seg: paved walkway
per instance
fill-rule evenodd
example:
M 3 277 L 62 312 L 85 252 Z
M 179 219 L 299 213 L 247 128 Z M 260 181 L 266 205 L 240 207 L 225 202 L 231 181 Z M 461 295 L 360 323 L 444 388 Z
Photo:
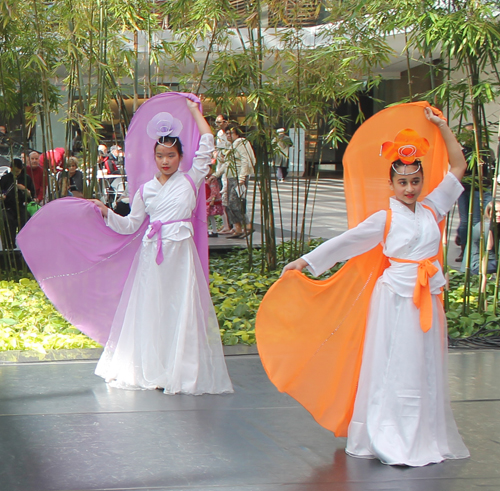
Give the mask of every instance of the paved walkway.
M 305 196 L 309 197 L 305 212 L 305 233 L 314 237 L 330 238 L 341 233 L 347 229 L 347 220 L 342 179 L 327 179 L 311 180 L 291 178 L 280 184 L 273 179 L 272 183 L 274 212 L 276 224 L 276 232 L 278 239 L 281 239 L 282 227 L 285 240 L 290 237 L 291 231 L 300 230 L 304 214 L 304 206 Z M 241 247 L 246 245 L 246 239 L 229 239 L 223 236 L 218 237 L 210 239 L 210 246 L 216 248 L 236 244 Z M 254 244 L 260 244 L 260 227 L 261 221 L 258 195 L 254 221 L 255 223 Z M 250 214 L 255 182 L 250 182 L 248 201 L 248 210 Z M 299 205 L 297 214 L 297 201 Z

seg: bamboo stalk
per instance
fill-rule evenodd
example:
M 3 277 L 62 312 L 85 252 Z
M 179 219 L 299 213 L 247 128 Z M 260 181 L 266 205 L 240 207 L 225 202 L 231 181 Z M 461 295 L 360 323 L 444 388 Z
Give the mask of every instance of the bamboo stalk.
M 213 30 L 210 43 L 209 46 L 205 59 L 203 68 L 201 73 L 200 78 L 197 89 L 196 90 L 196 95 L 199 95 L 204 76 L 207 68 L 210 55 L 212 51 L 215 40 L 217 33 L 217 22 L 218 21 L 214 20 Z
M 411 85 L 412 85 L 411 77 L 410 56 L 409 57 L 408 41 L 407 32 L 405 28 L 405 46 L 406 44 L 405 51 L 407 67 L 408 89 L 410 103 L 411 102 L 413 101 L 412 89 Z

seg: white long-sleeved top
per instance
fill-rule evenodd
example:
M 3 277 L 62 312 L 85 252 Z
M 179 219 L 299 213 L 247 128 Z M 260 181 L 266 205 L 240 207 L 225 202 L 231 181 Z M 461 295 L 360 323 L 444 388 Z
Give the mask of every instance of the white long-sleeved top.
M 227 150 L 231 147 L 231 144 L 228 139 L 226 135 L 225 130 L 221 129 L 217 132 L 215 143 L 215 149 L 218 151 L 223 151 L 223 152 Z
M 256 161 L 255 155 L 252 147 L 249 141 L 244 138 L 238 138 L 233 143 L 226 155 L 226 159 L 228 160 L 228 165 L 226 169 L 226 174 L 228 178 L 237 177 L 239 182 L 243 182 L 247 176 L 253 175 Z
M 136 232 L 149 214 L 151 223 L 156 221 L 167 222 L 174 220 L 190 219 L 196 206 L 196 195 L 190 182 L 182 172 L 177 171 L 162 185 L 156 176 L 145 184 L 142 191 L 142 197 L 139 189 L 135 194 L 130 214 L 126 218 L 116 214 L 110 210 L 106 222 L 109 227 L 120 234 L 131 234 Z M 192 178 L 197 190 L 208 173 L 214 146 L 214 139 L 212 134 L 203 134 L 191 168 L 187 173 Z M 181 241 L 193 235 L 193 227 L 190 221 L 185 221 L 163 225 L 161 232 L 162 240 Z M 150 240 L 147 236 L 151 228 L 148 227 L 142 242 L 157 241 L 156 235 Z
M 228 164 L 226 157 L 227 152 L 230 148 L 231 144 L 227 138 L 225 130 L 221 129 L 217 132 L 215 143 L 215 148 L 217 151 L 217 166 L 216 171 L 214 174 L 215 177 L 219 178 L 224 176 L 224 180 Z
M 439 251 L 440 233 L 434 214 L 420 203 L 416 204 L 415 213 L 394 198 L 390 198 L 390 207 L 392 214 L 391 226 L 383 248 L 384 254 L 388 257 L 413 260 L 421 260 L 435 256 Z M 319 276 L 337 263 L 367 252 L 383 241 L 387 212 L 383 210 L 373 214 L 357 226 L 340 235 L 322 244 L 311 252 L 303 256 L 312 274 Z M 421 202 L 433 209 L 437 216 L 438 222 L 442 220 L 463 191 L 463 187 L 452 173 L 448 173 L 440 184 Z M 391 266 L 384 271 L 381 281 L 387 284 L 399 295 L 409 297 L 413 296 L 417 275 L 418 264 L 391 262 Z M 439 270 L 430 280 L 431 293 L 438 294 L 445 281 L 440 265 L 436 260 L 435 264 Z

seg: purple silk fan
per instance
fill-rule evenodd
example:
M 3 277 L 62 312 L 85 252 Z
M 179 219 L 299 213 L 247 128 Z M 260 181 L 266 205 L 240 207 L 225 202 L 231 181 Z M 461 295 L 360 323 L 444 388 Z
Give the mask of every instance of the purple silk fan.
M 148 224 L 147 220 L 136 233 L 129 235 L 118 234 L 107 227 L 97 207 L 87 200 L 78 198 L 63 198 L 51 202 L 41 208 L 28 222 L 17 236 L 17 242 L 30 269 L 48 298 L 67 320 L 80 330 L 101 344 L 105 344 L 108 338 L 112 322 L 128 275 Z M 154 158 L 154 140 L 147 135 L 146 126 L 157 113 L 168 111 L 181 121 L 183 128 L 180 136 L 184 152 L 180 170 L 186 172 L 190 167 L 199 143 L 199 131 L 186 105 L 186 96 L 199 103 L 199 99 L 191 94 L 165 93 L 154 97 L 143 104 L 132 119 L 125 142 L 127 173 L 131 199 L 140 186 L 153 178 L 157 170 Z M 195 233 L 194 238 L 205 274 L 208 280 L 208 241 L 206 227 L 205 189 L 201 186 L 193 219 Z

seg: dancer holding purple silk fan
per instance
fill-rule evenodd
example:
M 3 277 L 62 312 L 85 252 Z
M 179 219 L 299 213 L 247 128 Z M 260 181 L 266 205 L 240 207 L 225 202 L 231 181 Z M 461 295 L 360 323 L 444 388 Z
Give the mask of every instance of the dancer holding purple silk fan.
M 149 214 L 150 222 L 128 279 L 113 322 L 109 339 L 95 372 L 112 386 L 127 389 L 160 389 L 169 394 L 181 393 L 192 394 L 233 392 L 225 364 L 217 321 L 203 270 L 193 238 L 192 214 L 195 208 L 198 189 L 209 171 L 213 147 L 213 135 L 196 102 L 185 99 L 201 135 L 199 148 L 195 155 L 191 169 L 182 173 L 179 168 L 183 155 L 181 139 L 182 122 L 166 111 L 159 113 L 148 123 L 147 134 L 157 140 L 153 149 L 158 172 L 154 178 L 139 188 L 134 199 L 130 215 L 122 217 L 114 213 L 99 201 L 94 201 L 101 211 L 108 227 L 121 234 L 134 234 Z
M 208 254 L 205 199 L 204 181 L 209 169 L 214 146 L 211 131 L 200 110 L 198 98 L 193 94 L 171 93 L 160 94 L 145 102 L 134 115 L 125 140 L 127 177 L 131 199 L 131 213 L 126 217 L 119 216 L 98 201 L 71 197 L 55 200 L 47 204 L 31 219 L 18 236 L 18 244 L 30 268 L 46 295 L 66 319 L 83 332 L 106 347 L 95 371 L 113 387 L 127 389 L 161 389 L 168 394 L 233 393 L 224 359 L 218 323 L 208 289 Z

